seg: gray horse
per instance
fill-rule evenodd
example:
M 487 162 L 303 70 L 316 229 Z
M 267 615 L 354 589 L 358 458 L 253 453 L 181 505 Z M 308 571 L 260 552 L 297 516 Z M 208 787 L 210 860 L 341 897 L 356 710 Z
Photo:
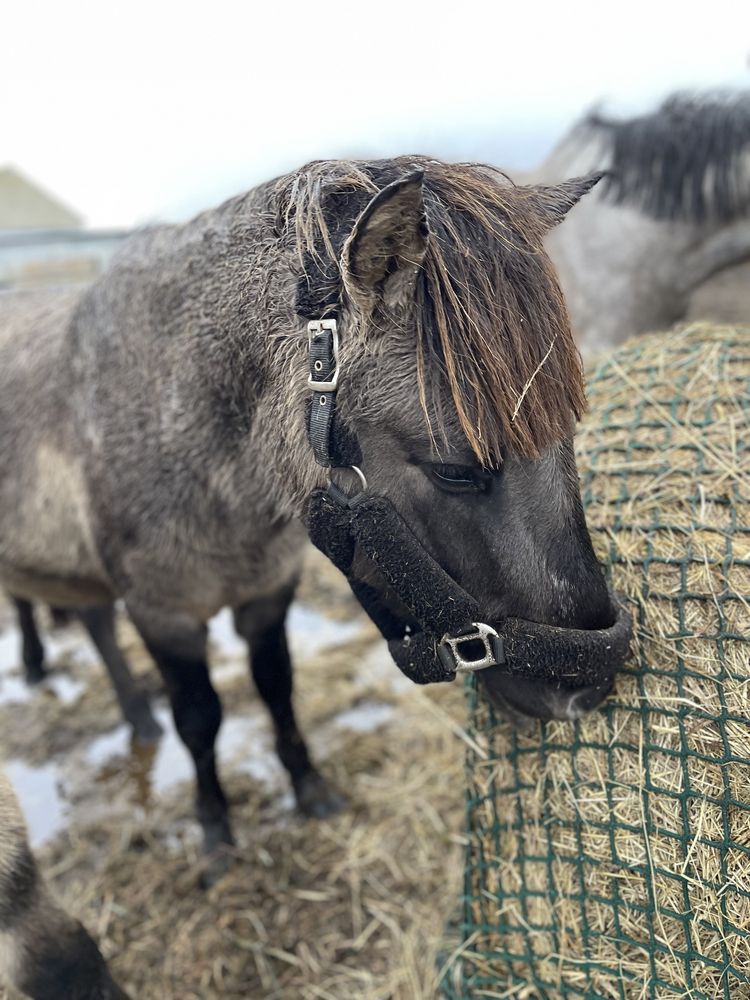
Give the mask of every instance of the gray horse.
M 711 276 L 750 257 L 750 93 L 710 97 L 674 96 L 654 113 L 620 122 L 593 113 L 582 121 L 560 143 L 538 170 L 523 179 L 552 184 L 575 173 L 599 169 L 612 171 L 595 193 L 572 212 L 565 226 L 550 235 L 546 246 L 558 271 L 579 345 L 589 357 L 642 331 L 664 329 L 685 316 L 692 293 Z
M 318 162 L 227 202 L 181 227 L 156 227 L 130 239 L 104 276 L 83 293 L 7 295 L 0 300 L 0 582 L 12 595 L 61 607 L 86 608 L 112 644 L 110 606 L 120 596 L 164 678 L 178 731 L 196 763 L 198 812 L 206 851 L 216 859 L 232 837 L 213 750 L 222 712 L 206 666 L 207 621 L 223 606 L 233 607 L 236 629 L 248 642 L 253 678 L 274 719 L 278 750 L 303 813 L 326 817 L 345 801 L 313 767 L 293 714 L 291 670 L 284 625 L 306 545 L 305 514 L 309 493 L 328 479 L 313 457 L 307 434 L 307 316 L 337 314 L 345 372 L 335 420 L 356 431 L 370 487 L 389 499 L 436 561 L 497 620 L 513 616 L 558 626 L 594 629 L 610 625 L 615 614 L 583 517 L 572 444 L 575 420 L 585 406 L 582 371 L 557 280 L 542 246 L 544 236 L 598 179 L 599 174 L 553 187 L 516 187 L 492 169 L 415 157 L 373 162 Z M 527 714 L 570 719 L 606 695 L 502 676 L 493 684 L 496 698 Z

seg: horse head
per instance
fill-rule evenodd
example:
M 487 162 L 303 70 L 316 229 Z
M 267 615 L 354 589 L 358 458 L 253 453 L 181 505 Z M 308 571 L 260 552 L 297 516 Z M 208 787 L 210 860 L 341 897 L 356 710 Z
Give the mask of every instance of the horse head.
M 430 593 L 419 597 L 419 583 L 398 581 L 399 568 L 383 549 L 396 546 L 418 552 L 412 575 L 443 573 L 480 607 L 487 621 L 521 620 L 579 633 L 610 628 L 617 614 L 591 545 L 582 509 L 572 443 L 575 421 L 584 408 L 583 376 L 558 283 L 542 243 L 545 234 L 599 178 L 597 174 L 552 187 L 516 187 L 488 168 L 414 158 L 371 164 L 313 164 L 296 179 L 291 209 L 302 267 L 298 288 L 298 310 L 304 315 L 335 316 L 336 358 L 311 362 L 311 440 L 322 465 L 356 464 L 370 495 L 386 500 L 397 516 L 369 543 L 360 508 L 358 542 L 348 555 L 359 594 L 377 594 L 379 622 L 401 630 L 407 643 L 416 626 L 414 607 L 429 604 Z M 496 702 L 523 715 L 574 719 L 607 695 L 611 682 L 579 685 L 572 664 L 567 685 L 557 673 L 515 676 L 494 665 L 481 674 Z M 320 439 L 335 426 L 335 445 L 348 455 L 328 454 Z

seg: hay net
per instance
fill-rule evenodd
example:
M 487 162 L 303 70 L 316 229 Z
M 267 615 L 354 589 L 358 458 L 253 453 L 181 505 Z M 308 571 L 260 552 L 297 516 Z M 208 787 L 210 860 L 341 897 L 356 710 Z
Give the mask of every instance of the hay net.
M 582 490 L 595 549 L 615 587 L 631 606 L 637 633 L 631 656 L 604 707 L 576 723 L 535 723 L 525 732 L 496 717 L 472 679 L 467 683 L 470 709 L 465 887 L 459 943 L 441 985 L 447 998 L 665 998 L 750 999 L 750 482 L 750 330 L 699 325 L 674 333 L 639 338 L 602 360 L 589 382 L 591 411 L 577 439 Z

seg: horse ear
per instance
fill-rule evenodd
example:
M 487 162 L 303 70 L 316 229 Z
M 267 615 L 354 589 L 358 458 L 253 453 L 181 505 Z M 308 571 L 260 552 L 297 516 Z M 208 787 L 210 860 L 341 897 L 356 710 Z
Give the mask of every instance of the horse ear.
M 550 228 L 559 224 L 584 195 L 588 193 L 605 175 L 607 171 L 596 171 L 585 175 L 573 178 L 556 185 L 535 185 L 530 188 L 541 211 Z
M 356 221 L 342 249 L 341 270 L 345 287 L 350 297 L 356 300 L 370 300 L 378 293 L 392 304 L 405 297 L 407 288 L 411 287 L 423 261 L 426 250 L 427 230 L 423 200 L 423 171 L 416 171 L 388 185 L 375 195 Z

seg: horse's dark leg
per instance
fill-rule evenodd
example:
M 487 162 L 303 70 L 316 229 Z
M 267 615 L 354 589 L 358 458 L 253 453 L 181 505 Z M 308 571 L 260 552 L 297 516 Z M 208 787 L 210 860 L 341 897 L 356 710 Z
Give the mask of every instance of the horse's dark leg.
M 17 611 L 18 621 L 22 636 L 22 659 L 24 664 L 26 680 L 31 685 L 37 684 L 43 680 L 46 675 L 46 671 L 44 667 L 44 650 L 37 629 L 32 603 L 26 599 L 12 598 Z
M 148 697 L 145 692 L 140 689 L 116 640 L 113 604 L 82 609 L 78 613 L 80 618 L 104 662 L 109 675 L 124 717 L 132 727 L 134 736 L 137 741 L 147 743 L 156 741 L 162 733 L 162 728 L 152 714 Z
M 172 619 L 168 622 L 159 622 L 154 614 L 141 615 L 134 608 L 129 608 L 133 620 L 164 679 L 171 703 L 176 729 L 194 760 L 197 784 L 196 811 L 204 836 L 204 852 L 213 859 L 204 881 L 210 882 L 226 868 L 226 856 L 222 856 L 220 848 L 233 843 L 229 822 L 227 801 L 217 774 L 215 754 L 215 740 L 221 723 L 222 713 L 221 703 L 210 681 L 206 653 L 207 626 L 185 619 Z
M 269 710 L 275 727 L 277 752 L 282 763 L 289 772 L 299 808 L 304 814 L 321 818 L 339 812 L 346 804 L 346 798 L 330 786 L 311 763 L 306 745 L 298 729 L 292 703 L 292 667 L 288 650 L 285 629 L 285 617 L 294 592 L 293 588 L 288 588 L 276 595 L 252 601 L 234 609 L 236 631 L 248 642 L 252 675 L 258 691 Z

